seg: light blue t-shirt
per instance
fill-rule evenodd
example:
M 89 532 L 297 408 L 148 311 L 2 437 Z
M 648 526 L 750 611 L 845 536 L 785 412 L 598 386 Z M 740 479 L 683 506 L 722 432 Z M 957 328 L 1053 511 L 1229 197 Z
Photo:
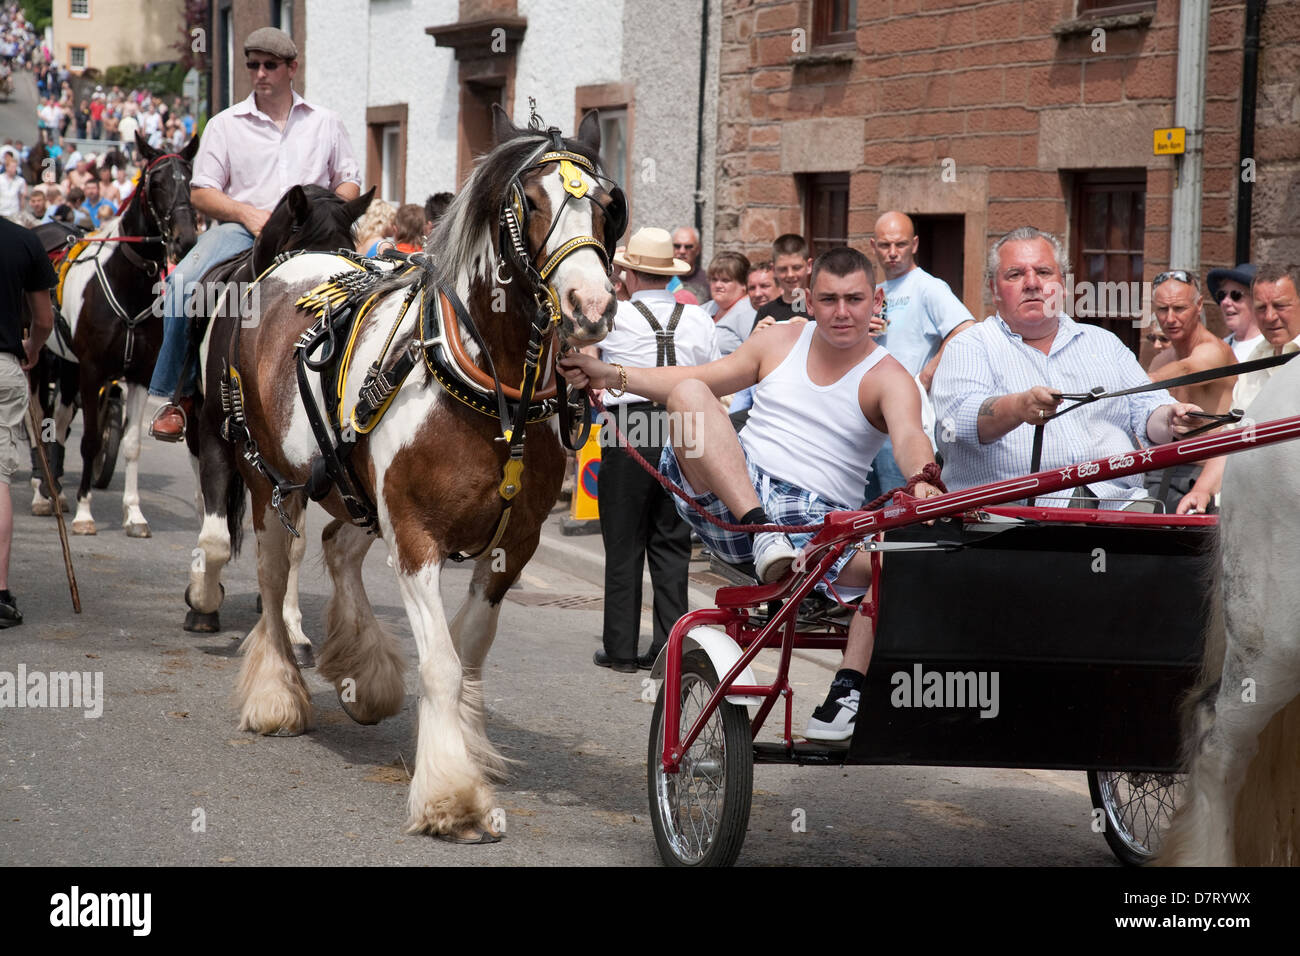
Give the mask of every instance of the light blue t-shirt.
M 883 282 L 886 300 L 887 332 L 877 339 L 913 376 L 917 376 L 937 352 L 946 336 L 963 322 L 972 321 L 973 317 L 944 281 L 931 275 L 919 267 L 915 267 L 903 276 Z

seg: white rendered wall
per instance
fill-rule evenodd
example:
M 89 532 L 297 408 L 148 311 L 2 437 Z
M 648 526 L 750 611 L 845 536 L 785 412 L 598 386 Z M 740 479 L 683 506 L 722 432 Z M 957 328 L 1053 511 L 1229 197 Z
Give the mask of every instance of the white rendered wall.
M 456 189 L 458 96 L 456 59 L 453 49 L 436 46 L 434 38 L 424 32 L 426 28 L 455 22 L 459 17 L 458 0 L 370 0 L 368 107 L 408 104 L 405 202 L 422 205 L 432 193 Z
M 368 0 L 306 0 L 306 67 L 304 98 L 313 105 L 330 109 L 338 113 L 345 127 L 354 153 L 364 172 L 366 155 L 365 124 L 366 89 L 363 80 L 368 68 L 369 50 L 366 44 L 358 44 L 355 39 L 365 28 L 368 18 Z
M 623 23 L 624 0 L 517 0 L 518 14 L 527 19 L 528 25 L 517 55 L 513 121 L 524 126 L 529 118 L 528 97 L 535 97 L 538 112 L 547 124 L 561 128 L 566 135 L 573 134 L 576 124 L 575 87 L 622 81 Z

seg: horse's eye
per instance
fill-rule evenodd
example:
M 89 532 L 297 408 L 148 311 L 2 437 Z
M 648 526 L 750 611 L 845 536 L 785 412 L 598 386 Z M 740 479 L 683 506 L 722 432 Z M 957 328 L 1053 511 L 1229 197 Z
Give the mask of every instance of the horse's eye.
M 533 199 L 525 194 L 526 205 L 528 213 L 534 212 L 538 209 L 537 205 Z

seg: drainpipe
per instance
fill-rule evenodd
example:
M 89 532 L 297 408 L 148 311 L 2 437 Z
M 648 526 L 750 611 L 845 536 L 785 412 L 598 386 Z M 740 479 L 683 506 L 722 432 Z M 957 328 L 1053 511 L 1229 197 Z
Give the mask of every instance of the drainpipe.
M 1203 164 L 1204 85 L 1207 59 L 1209 0 L 1185 0 L 1180 5 L 1178 44 L 1177 87 L 1174 124 L 1186 128 L 1186 153 L 1175 157 L 1175 182 L 1172 201 L 1170 252 L 1170 267 L 1199 272 L 1201 243 Z
M 694 199 L 695 206 L 694 227 L 700 238 L 701 247 L 697 252 L 702 258 L 704 245 L 703 230 L 703 208 L 705 201 L 702 189 L 704 166 L 705 91 L 707 79 L 707 59 L 709 36 L 709 10 L 711 0 L 702 0 L 701 39 L 699 63 L 699 84 L 697 108 L 697 120 L 696 169 Z
M 1241 180 L 1242 162 L 1254 157 L 1254 136 L 1256 121 L 1256 98 L 1260 25 L 1266 0 L 1247 0 L 1246 12 L 1239 144 L 1240 148 L 1237 172 L 1238 186 L 1234 264 L 1251 262 L 1251 234 L 1253 179 L 1246 181 Z

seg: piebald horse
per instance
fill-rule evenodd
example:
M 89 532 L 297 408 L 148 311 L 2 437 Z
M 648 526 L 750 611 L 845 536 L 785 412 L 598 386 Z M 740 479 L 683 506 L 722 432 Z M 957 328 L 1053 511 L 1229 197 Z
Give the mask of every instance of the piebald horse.
M 191 163 L 200 142 L 196 135 L 180 153 L 160 153 L 137 134 L 137 145 L 145 163 L 139 183 L 117 218 L 109 221 L 70 251 L 61 272 L 57 305 L 68 326 L 50 335 L 49 346 L 60 358 L 78 363 L 84 430 L 81 442 L 83 467 L 72 531 L 89 536 L 97 532 L 91 509 L 91 488 L 103 434 L 98 416 L 100 390 L 118 378 L 125 379 L 125 429 L 122 446 L 127 466 L 123 499 L 123 526 L 130 537 L 148 537 L 152 534 L 140 507 L 138 484 L 142 421 L 150 381 L 163 340 L 162 287 L 168 258 L 179 261 L 196 242 L 195 212 L 190 204 Z M 65 444 L 75 410 L 72 396 L 62 394 L 54 429 L 59 442 Z M 38 491 L 33 500 L 34 513 L 53 513 Z
M 418 744 L 408 802 L 408 828 L 460 842 L 489 842 L 498 838 L 488 820 L 494 802 L 487 778 L 502 771 L 505 763 L 486 737 L 481 703 L 480 670 L 495 633 L 502 599 L 536 549 L 543 521 L 558 496 L 565 463 L 557 426 L 538 402 L 516 401 L 526 412 L 508 409 L 506 384 L 525 380 L 529 356 L 544 389 L 553 382 L 556 349 L 597 343 L 611 328 L 617 303 L 608 276 L 609 256 L 627 220 L 622 193 L 598 172 L 599 128 L 596 114 L 585 116 L 575 140 L 563 140 L 558 130 L 516 129 L 497 112 L 497 146 L 479 162 L 427 245 L 428 255 L 381 278 L 355 331 L 342 331 L 352 371 L 326 399 L 320 374 L 304 370 L 313 348 L 305 344 L 297 382 L 295 343 L 318 342 L 333 314 L 298 310 L 333 279 L 364 280 L 366 268 L 340 255 L 304 254 L 282 263 L 260 279 L 260 321 L 235 333 L 230 322 L 214 322 L 208 338 L 207 395 L 216 395 L 225 372 L 228 403 L 241 413 L 224 423 L 241 441 L 226 447 L 225 465 L 203 458 L 203 568 L 192 575 L 189 601 L 202 612 L 220 595 L 213 579 L 229 559 L 237 522 L 224 520 L 225 503 L 242 499 L 241 482 L 250 487 L 264 614 L 245 640 L 237 693 L 240 728 L 268 735 L 302 734 L 312 724 L 311 698 L 295 663 L 281 611 L 308 485 L 333 518 L 321 535 L 334 590 L 326 611 L 326 641 L 318 664 L 352 719 L 369 725 L 398 712 L 404 702 L 403 658 L 396 641 L 377 622 L 362 581 L 362 561 L 374 539 L 350 505 L 368 497 L 376 533 L 385 539 L 418 650 L 420 690 Z M 316 481 L 323 460 L 308 403 L 358 427 L 350 439 L 350 497 Z M 438 587 L 442 564 L 469 551 L 476 562 L 468 596 L 449 624 Z M 366 394 L 369 369 L 390 371 L 403 359 L 410 359 L 393 387 Z M 452 369 L 444 345 L 457 334 L 473 367 Z M 372 397 L 383 410 L 376 420 L 352 410 Z M 491 375 L 502 384 L 477 392 L 465 382 Z M 203 432 L 221 424 L 205 409 Z M 440 300 L 449 303 L 438 322 L 431 316 Z M 223 349 L 238 372 L 226 372 Z
M 276 205 L 250 250 L 217 264 L 202 278 L 204 302 L 213 302 L 216 315 L 240 321 L 251 321 L 256 317 L 254 305 L 254 280 L 272 267 L 278 255 L 299 250 L 329 251 L 353 247 L 352 224 L 365 212 L 374 196 L 375 188 L 347 202 L 330 190 L 311 184 L 291 187 Z M 198 514 L 205 515 L 204 500 L 216 494 L 210 488 L 204 493 L 202 459 L 209 458 L 213 465 L 206 470 L 208 481 L 230 469 L 229 444 L 218 436 L 222 408 L 217 395 L 210 404 L 204 393 L 205 376 L 200 376 L 195 402 L 195 419 L 201 423 L 206 412 L 211 418 L 210 440 L 204 442 L 202 426 L 187 428 L 186 439 L 199 485 Z M 305 548 L 300 536 L 294 540 L 292 568 L 284 606 L 285 621 L 298 663 L 304 667 L 313 664 L 312 645 L 304 632 L 298 601 L 297 573 Z M 189 610 L 184 625 L 185 630 L 206 633 L 221 631 L 218 608 L 222 597 L 217 572 L 200 579 L 215 593 L 203 606 L 213 608 L 207 613 Z M 220 502 L 218 521 L 234 522 L 221 536 L 237 540 L 245 505 L 242 485 L 238 486 L 241 500 Z M 192 328 L 192 342 L 202 342 L 206 331 L 206 316 Z M 232 490 L 226 480 L 220 479 L 221 489 Z M 206 527 L 201 535 L 200 544 L 208 534 Z
M 1229 457 L 1223 483 L 1219 559 L 1211 586 L 1213 605 L 1207 629 L 1204 671 L 1184 710 L 1184 738 L 1189 776 L 1157 861 L 1165 866 L 1300 865 L 1300 593 L 1295 578 L 1300 562 L 1300 521 L 1295 506 L 1300 497 L 1300 444 L 1283 442 Z M 1291 362 L 1276 373 L 1249 408 L 1251 420 L 1266 421 L 1295 414 L 1300 388 L 1300 362 Z

